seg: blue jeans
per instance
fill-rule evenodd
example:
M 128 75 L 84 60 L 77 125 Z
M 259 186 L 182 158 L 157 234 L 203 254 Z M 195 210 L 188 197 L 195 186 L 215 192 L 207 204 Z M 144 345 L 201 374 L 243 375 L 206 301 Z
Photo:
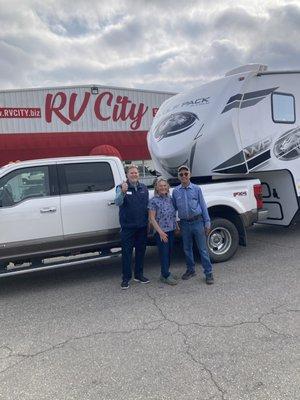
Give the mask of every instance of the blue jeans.
M 158 233 L 155 234 L 156 241 L 159 252 L 160 261 L 161 265 L 161 274 L 164 278 L 168 278 L 170 274 L 169 267 L 170 269 L 170 265 L 171 253 L 173 248 L 174 236 L 174 231 L 168 231 L 170 232 L 166 232 L 168 236 L 168 242 L 163 242 L 160 237 Z
M 193 252 L 193 237 L 195 240 L 201 257 L 201 261 L 203 268 L 205 276 L 206 275 L 212 272 L 212 265 L 209 256 L 207 248 L 206 237 L 204 229 L 204 225 L 203 220 L 199 220 L 191 221 L 190 222 L 180 220 L 180 226 L 183 243 L 183 247 L 185 255 L 187 267 L 187 271 L 191 272 L 195 272 L 195 264 Z
M 146 249 L 147 235 L 147 227 L 140 228 L 122 228 L 121 232 L 122 250 L 122 275 L 123 281 L 128 282 L 132 279 L 132 262 L 133 248 L 135 248 L 135 263 L 134 274 L 135 278 L 139 278 L 143 276 L 143 267 L 144 257 Z

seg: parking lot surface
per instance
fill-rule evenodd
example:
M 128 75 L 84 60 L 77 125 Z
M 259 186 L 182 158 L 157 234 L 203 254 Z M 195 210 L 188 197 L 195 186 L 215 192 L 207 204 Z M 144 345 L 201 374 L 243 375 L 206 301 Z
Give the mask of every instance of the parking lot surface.
M 227 262 L 214 265 L 216 283 L 211 286 L 205 285 L 199 265 L 196 277 L 186 281 L 180 280 L 176 287 L 169 287 L 159 282 L 159 265 L 155 247 L 147 250 L 145 274 L 151 281 L 147 286 L 133 282 L 128 290 L 120 291 L 120 259 L 91 265 L 0 279 L 0 399 L 45 400 L 61 399 L 68 400 L 135 400 L 139 399 L 232 400 L 293 400 L 299 397 L 300 382 L 299 309 L 300 224 L 290 228 L 256 226 L 249 231 L 248 248 L 240 247 L 234 258 Z M 172 271 L 179 277 L 185 271 L 183 254 L 179 247 L 175 251 Z

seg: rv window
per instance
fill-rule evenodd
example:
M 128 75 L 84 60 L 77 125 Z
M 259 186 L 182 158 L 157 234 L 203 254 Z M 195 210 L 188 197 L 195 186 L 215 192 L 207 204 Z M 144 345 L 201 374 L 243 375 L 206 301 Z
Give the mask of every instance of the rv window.
M 272 117 L 274 122 L 279 123 L 295 123 L 295 101 L 294 96 L 290 94 L 280 93 L 275 92 L 272 96 Z
M 111 189 L 115 186 L 114 181 L 113 174 L 109 163 L 105 162 L 95 162 L 91 163 L 66 164 L 63 166 L 65 178 L 65 187 L 62 191 L 66 194 L 81 193 L 85 192 L 106 191 Z
M 37 197 L 50 196 L 49 175 L 48 166 L 43 166 L 41 167 L 36 167 L 24 168 L 14 171 L 0 179 L 0 207 L 7 207 L 12 206 L 26 199 Z

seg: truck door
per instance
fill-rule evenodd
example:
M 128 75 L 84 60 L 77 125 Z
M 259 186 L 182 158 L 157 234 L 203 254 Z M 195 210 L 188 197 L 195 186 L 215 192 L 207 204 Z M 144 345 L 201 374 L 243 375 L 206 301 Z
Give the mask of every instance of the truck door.
M 62 194 L 61 203 L 63 229 L 66 246 L 71 247 L 97 246 L 112 242 L 119 240 L 119 230 L 118 207 L 114 206 L 115 190 L 115 184 L 113 172 L 110 163 L 105 161 L 97 161 L 95 162 L 79 162 L 67 163 L 59 165 L 59 174 Z
M 55 186 L 52 178 L 55 173 L 55 167 L 42 165 L 17 169 L 0 178 L 0 240 L 1 258 L 13 256 L 13 258 L 24 255 L 36 252 L 42 252 L 50 249 L 63 240 L 63 236 L 60 209 L 60 201 L 59 196 L 55 194 Z
M 241 101 L 239 112 L 239 131 L 248 171 L 253 176 L 261 180 L 263 187 L 263 193 L 264 207 L 269 211 L 267 219 L 264 223 L 288 226 L 299 208 L 295 183 L 295 177 L 299 170 L 300 150 L 299 143 L 300 131 L 295 117 L 300 111 L 298 102 L 295 93 L 295 74 L 264 74 L 251 78 Z

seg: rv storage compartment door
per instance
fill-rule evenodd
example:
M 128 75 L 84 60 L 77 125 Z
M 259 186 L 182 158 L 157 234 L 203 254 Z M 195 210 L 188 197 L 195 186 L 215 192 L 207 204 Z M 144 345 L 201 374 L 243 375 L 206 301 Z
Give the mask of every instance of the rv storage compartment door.
M 258 172 L 252 175 L 261 180 L 263 191 L 263 195 L 264 207 L 269 211 L 267 219 L 262 222 L 265 224 L 273 224 L 287 226 L 290 224 L 297 211 L 299 206 L 294 183 L 291 173 L 287 170 L 279 170 L 281 171 Z

